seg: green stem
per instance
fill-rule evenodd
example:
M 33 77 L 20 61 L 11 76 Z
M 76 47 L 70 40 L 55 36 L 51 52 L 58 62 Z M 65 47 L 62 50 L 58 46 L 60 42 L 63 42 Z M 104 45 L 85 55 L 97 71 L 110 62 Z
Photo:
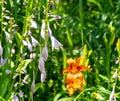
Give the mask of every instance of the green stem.
M 2 36 L 3 30 L 2 31 L 3 27 L 3 23 L 2 25 L 3 20 L 4 10 L 3 11 L 4 5 L 4 4 L 3 0 L 2 0 L 0 6 L 0 16 L 1 14 L 0 18 L 0 22 L 1 28 L 0 27 L 1 31 L 0 34 L 0 38 L 2 41 L 2 38 L 3 34 Z
M 26 10 L 26 13 L 23 27 L 22 34 L 23 35 L 27 30 L 28 25 L 28 21 L 30 17 L 31 11 L 32 13 L 33 0 L 29 0 L 28 3 Z
M 83 1 L 81 0 L 79 0 L 79 11 L 81 24 L 81 29 L 80 33 L 81 31 L 80 35 L 81 33 L 82 46 L 84 45 L 83 39 L 84 40 L 83 27 L 83 21 L 84 23 L 83 18 Z
M 15 22 L 16 24 L 18 19 L 17 16 L 17 0 L 14 0 L 15 7 L 14 10 L 14 14 Z

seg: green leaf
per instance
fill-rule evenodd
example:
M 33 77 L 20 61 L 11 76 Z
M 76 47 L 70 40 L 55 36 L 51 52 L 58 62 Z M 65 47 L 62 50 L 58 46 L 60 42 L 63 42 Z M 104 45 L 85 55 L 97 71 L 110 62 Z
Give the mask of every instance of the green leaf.
M 73 42 L 71 37 L 68 31 L 66 31 L 67 37 L 68 42 L 70 47 L 73 48 Z
M 56 101 L 73 101 L 74 97 L 64 97 L 66 98 L 62 98 Z
M 100 74 L 99 73 L 99 77 L 106 81 L 110 81 L 109 80 L 107 77 Z
M 22 36 L 18 33 L 17 34 L 18 38 L 21 40 L 22 40 Z
M 0 101 L 7 101 L 2 97 L 0 96 Z
M 9 79 L 10 78 L 6 78 L 3 82 L 3 84 L 1 86 L 0 92 L 0 96 L 3 96 L 0 98 L 4 97 L 5 94 L 8 89 Z M 1 100 L 0 99 L 0 101 L 1 101 Z M 3 100 L 2 99 L 2 101 L 3 101 Z
M 98 90 L 99 91 L 105 94 L 109 94 L 108 95 L 112 92 L 99 85 L 97 86 Z
M 41 91 L 44 91 L 44 84 L 40 83 L 37 83 L 35 86 L 34 94 L 39 88 L 43 90 Z
M 17 73 L 21 72 L 21 71 L 26 69 L 27 65 L 32 61 L 31 59 L 28 59 L 24 60 L 19 64 L 17 70 L 16 68 L 16 72 L 19 72 Z
M 102 7 L 100 3 L 96 0 L 88 0 L 88 2 L 91 2 L 98 6 L 98 7 L 102 12 Z
M 59 93 L 55 96 L 53 101 L 58 101 L 59 98 L 65 93 L 67 92 L 63 91 Z M 62 99 L 63 99 L 63 98 L 62 97 Z

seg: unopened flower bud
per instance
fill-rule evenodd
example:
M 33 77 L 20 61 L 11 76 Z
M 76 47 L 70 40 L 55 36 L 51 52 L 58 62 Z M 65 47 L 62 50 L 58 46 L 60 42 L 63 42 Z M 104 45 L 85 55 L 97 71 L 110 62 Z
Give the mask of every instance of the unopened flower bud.
M 45 72 L 41 72 L 41 82 L 43 83 L 45 80 L 46 76 L 46 72 L 44 71 Z
M 35 85 L 35 81 L 33 79 L 31 86 L 31 92 L 34 93 Z
M 1 57 L 3 53 L 3 49 L 1 44 L 1 40 L 0 43 L 0 57 Z
M 49 26 L 48 29 L 48 36 L 51 37 L 52 36 L 52 32 Z
M 42 52 L 42 56 L 45 62 L 47 60 L 48 56 L 48 50 L 46 44 L 45 47 L 44 47 Z
M 44 60 L 42 56 L 40 56 L 38 67 L 40 71 L 41 72 L 45 71 L 44 64 L 45 66 L 44 61 Z
M 116 45 L 118 52 L 120 52 L 120 40 L 119 38 Z

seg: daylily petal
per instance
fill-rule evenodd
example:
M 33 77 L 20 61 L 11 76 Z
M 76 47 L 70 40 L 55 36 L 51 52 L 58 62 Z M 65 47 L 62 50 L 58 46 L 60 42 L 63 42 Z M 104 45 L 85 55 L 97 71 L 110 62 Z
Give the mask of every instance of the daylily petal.
M 86 85 L 86 81 L 84 80 L 84 76 L 82 72 L 82 71 L 89 70 L 91 71 L 93 69 L 86 67 L 88 66 L 83 65 L 86 63 L 83 63 L 87 60 L 82 56 L 80 57 L 75 61 L 75 60 L 71 58 L 67 59 L 67 61 L 68 67 L 63 69 L 62 73 L 63 72 L 64 75 L 66 72 L 66 79 L 65 80 L 66 88 L 68 91 L 69 96 L 71 96 L 77 89 L 81 91 L 82 91 L 82 88 L 83 84 Z
M 68 91 L 68 95 L 71 96 L 73 93 L 74 95 L 75 89 L 74 88 L 68 85 L 66 86 L 68 87 L 66 87 Z

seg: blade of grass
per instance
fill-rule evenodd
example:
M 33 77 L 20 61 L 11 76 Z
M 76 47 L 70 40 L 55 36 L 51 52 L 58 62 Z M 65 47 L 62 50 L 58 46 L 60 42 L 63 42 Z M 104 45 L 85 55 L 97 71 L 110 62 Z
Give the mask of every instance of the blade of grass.
M 83 26 L 84 21 L 83 20 L 83 0 L 79 0 L 79 12 L 81 24 L 81 28 L 80 33 L 81 35 L 82 45 L 83 47 L 84 41 L 83 42 L 84 39 Z

